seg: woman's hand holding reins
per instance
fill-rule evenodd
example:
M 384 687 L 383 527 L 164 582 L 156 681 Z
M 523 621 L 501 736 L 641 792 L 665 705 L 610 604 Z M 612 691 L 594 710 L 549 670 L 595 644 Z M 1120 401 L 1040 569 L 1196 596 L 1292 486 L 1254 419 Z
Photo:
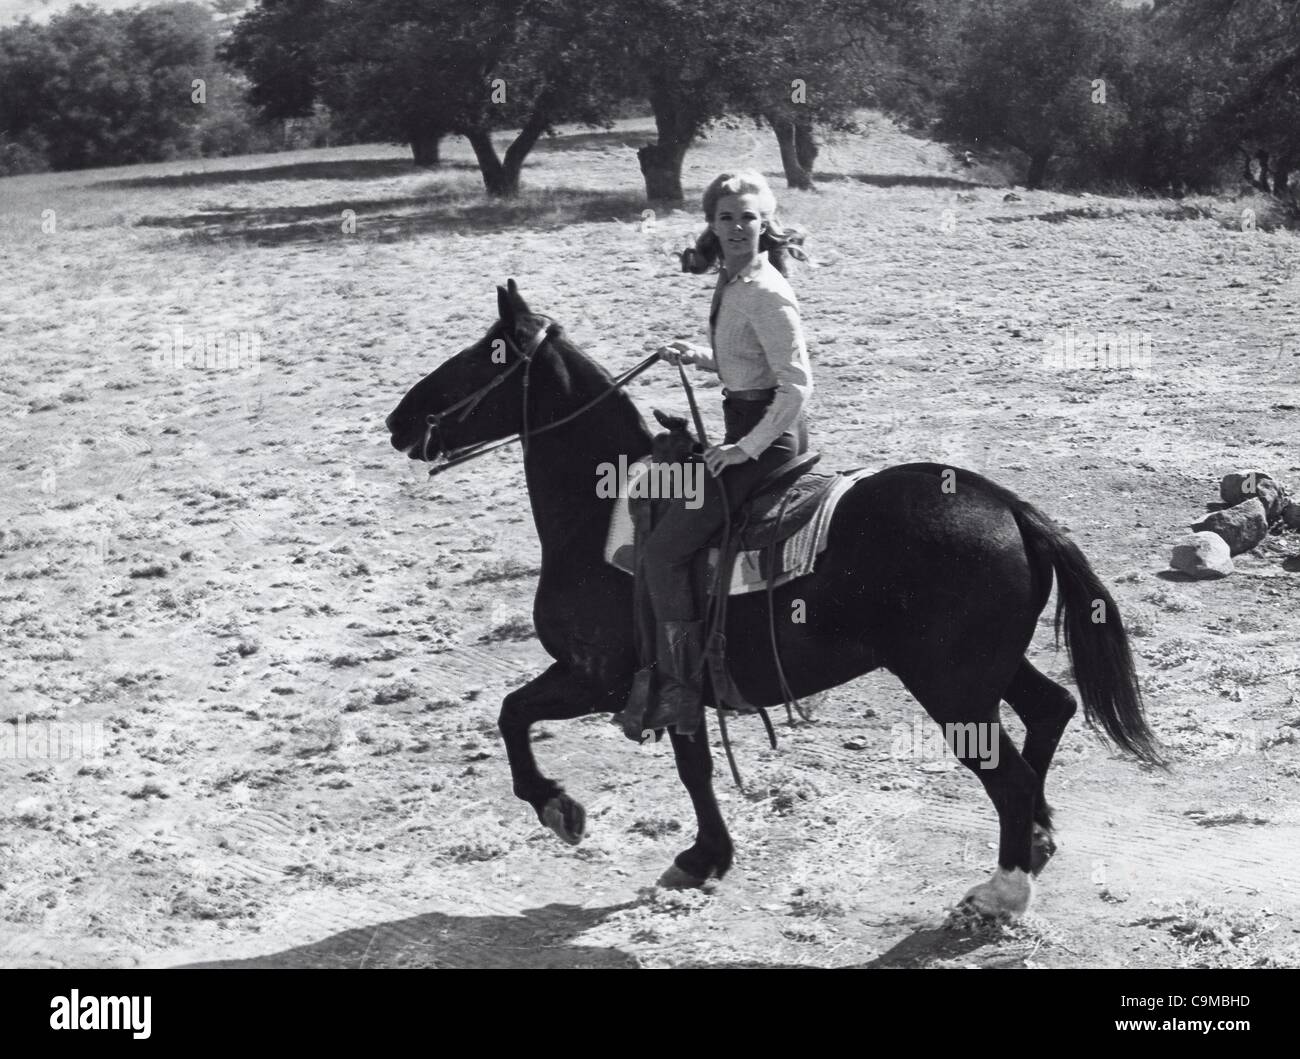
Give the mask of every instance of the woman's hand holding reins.
M 708 449 L 704 454 L 704 460 L 707 468 L 712 476 L 716 478 L 728 467 L 749 461 L 750 457 L 737 444 L 722 444 Z
M 660 347 L 657 352 L 660 358 L 674 365 L 684 364 L 705 365 L 711 364 L 712 358 L 697 346 L 685 341 L 674 341 Z

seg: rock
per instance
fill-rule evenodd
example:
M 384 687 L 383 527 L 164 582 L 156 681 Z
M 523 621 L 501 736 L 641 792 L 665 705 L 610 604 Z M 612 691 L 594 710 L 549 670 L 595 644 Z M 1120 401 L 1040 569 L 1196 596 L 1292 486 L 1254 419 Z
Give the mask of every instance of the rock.
M 1256 481 L 1256 496 L 1264 505 L 1268 521 L 1271 525 L 1280 517 L 1282 511 L 1289 499 L 1284 487 L 1272 479 Z
M 1236 505 L 1256 496 L 1263 503 L 1268 521 L 1271 523 L 1279 517 L 1287 499 L 1284 489 L 1266 472 L 1255 470 L 1230 472 L 1222 478 L 1219 486 L 1221 499 L 1227 504 Z
M 1194 533 L 1175 544 L 1170 561 L 1171 568 L 1199 579 L 1221 578 L 1232 573 L 1234 568 L 1227 543 L 1218 534 L 1206 531 Z
M 1212 512 L 1191 527 L 1195 531 L 1209 531 L 1217 534 L 1227 543 L 1231 555 L 1237 555 L 1250 550 L 1266 537 L 1269 525 L 1264 504 L 1257 498 L 1253 498 L 1231 507 Z
M 1300 503 L 1292 501 L 1286 504 L 1283 508 L 1281 515 L 1282 521 L 1288 528 L 1295 529 L 1300 529 Z
M 1022 197 L 1012 192 L 1010 192 L 1003 196 L 1003 202 L 1018 202 L 1022 201 Z

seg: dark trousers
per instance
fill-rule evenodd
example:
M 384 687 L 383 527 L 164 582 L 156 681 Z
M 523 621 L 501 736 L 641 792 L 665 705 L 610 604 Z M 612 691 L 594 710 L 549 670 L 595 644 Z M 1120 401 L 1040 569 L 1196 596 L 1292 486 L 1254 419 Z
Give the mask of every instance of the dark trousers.
M 670 502 L 647 538 L 643 554 L 645 580 L 657 622 L 699 620 L 690 571 L 694 558 L 725 521 L 721 483 L 733 512 L 761 479 L 807 449 L 807 434 L 802 417 L 756 458 L 727 468 L 717 480 L 706 471 L 702 505 L 694 509 L 686 507 L 683 497 Z M 725 443 L 737 443 L 760 421 L 770 401 L 724 399 Z

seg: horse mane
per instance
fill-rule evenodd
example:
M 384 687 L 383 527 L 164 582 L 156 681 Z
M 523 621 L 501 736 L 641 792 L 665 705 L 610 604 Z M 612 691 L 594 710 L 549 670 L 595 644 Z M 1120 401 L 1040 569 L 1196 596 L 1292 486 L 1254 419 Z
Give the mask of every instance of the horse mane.
M 560 380 L 567 384 L 570 390 L 577 389 L 591 397 L 613 386 L 615 377 L 611 372 L 579 348 L 569 337 L 562 325 L 557 325 L 559 331 L 553 336 L 552 344 L 560 354 L 557 360 L 563 373 L 571 378 Z M 594 407 L 593 413 L 604 406 L 608 418 L 631 430 L 642 443 L 639 454 L 650 449 L 651 435 L 644 418 L 625 388 L 620 388 Z M 622 415 L 611 416 L 611 410 Z

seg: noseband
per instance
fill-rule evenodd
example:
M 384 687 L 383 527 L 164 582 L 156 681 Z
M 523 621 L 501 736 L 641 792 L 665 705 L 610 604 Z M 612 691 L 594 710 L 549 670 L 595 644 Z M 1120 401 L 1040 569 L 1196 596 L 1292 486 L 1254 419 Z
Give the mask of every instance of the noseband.
M 526 346 L 521 348 L 507 329 L 503 330 L 504 341 L 519 357 L 486 384 L 442 411 L 426 416 L 426 429 L 422 449 L 422 458 L 428 463 L 431 441 L 437 436 L 438 452 L 445 454 L 446 459 L 430 469 L 430 476 L 496 447 L 521 439 L 526 443 L 528 420 L 527 398 L 532 359 L 545 341 L 562 330 L 559 324 L 548 318 L 549 323 L 532 336 Z M 455 422 L 463 422 L 486 396 L 505 381 L 521 366 L 525 368 L 524 385 L 523 432 L 504 441 L 487 445 L 480 443 L 452 451 L 446 449 L 441 430 L 442 420 L 460 410 Z
M 659 359 L 658 354 L 653 354 L 613 381 L 610 387 L 572 413 L 532 431 L 529 422 L 529 389 L 531 368 L 536 354 L 545 342 L 563 332 L 562 326 L 548 317 L 534 313 L 549 322 L 538 330 L 522 348 L 507 329 L 503 331 L 504 341 L 517 355 L 517 359 L 485 385 L 441 411 L 427 416 L 421 455 L 424 462 L 429 462 L 430 447 L 436 436 L 437 450 L 444 458 L 430 468 L 428 475 L 432 477 L 452 467 L 519 440 L 526 456 L 529 439 L 572 420 L 627 383 Z M 443 420 L 457 412 L 456 423 L 463 422 L 489 393 L 504 382 L 520 367 L 523 367 L 522 424 L 519 433 L 498 441 L 474 444 L 450 451 L 445 446 L 441 428 Z

